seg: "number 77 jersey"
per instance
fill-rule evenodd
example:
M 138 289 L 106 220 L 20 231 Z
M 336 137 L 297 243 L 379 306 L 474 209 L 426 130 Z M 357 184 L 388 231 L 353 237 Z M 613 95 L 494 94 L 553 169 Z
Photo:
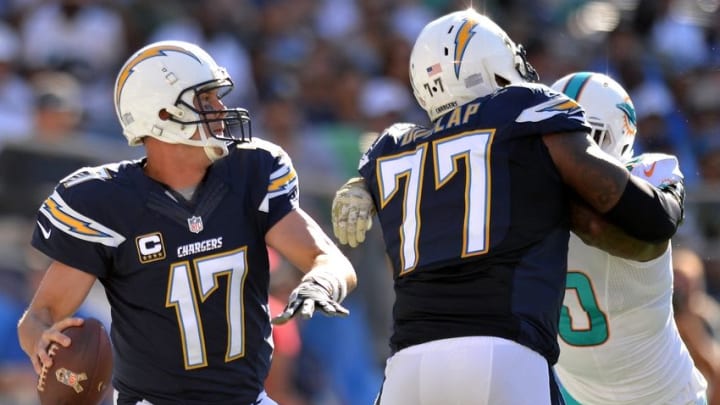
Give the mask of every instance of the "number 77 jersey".
M 542 141 L 543 134 L 570 132 L 588 132 L 582 109 L 570 99 L 543 86 L 528 84 L 508 87 L 459 107 L 438 118 L 431 129 L 409 124 L 395 124 L 382 134 L 361 159 L 359 171 L 367 182 L 375 203 L 388 255 L 394 270 L 396 301 L 394 308 L 395 331 L 390 346 L 396 351 L 408 346 L 438 339 L 474 335 L 496 336 L 514 340 L 535 350 L 554 363 L 558 354 L 556 337 L 558 315 L 563 295 L 568 235 L 567 200 L 566 189 Z

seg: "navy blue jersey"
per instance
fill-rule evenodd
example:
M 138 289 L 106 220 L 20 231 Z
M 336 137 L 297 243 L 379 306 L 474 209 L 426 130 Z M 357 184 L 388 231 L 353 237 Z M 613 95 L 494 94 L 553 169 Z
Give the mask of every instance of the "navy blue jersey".
M 163 185 L 147 177 L 143 171 L 144 159 L 82 169 L 63 179 L 41 206 L 32 244 L 53 259 L 97 276 L 105 288 L 112 310 L 111 333 L 115 357 L 113 385 L 127 396 L 143 398 L 155 404 L 250 404 L 261 391 L 268 372 L 272 350 L 268 305 L 269 266 L 265 235 L 270 228 L 298 205 L 297 177 L 289 158 L 279 147 L 259 140 L 232 149 L 229 155 L 213 164 L 191 201 L 186 201 Z
M 508 87 L 458 108 L 436 120 L 433 129 L 397 123 L 380 136 L 361 159 L 359 171 L 366 180 L 376 205 L 388 255 L 393 266 L 395 283 L 394 332 L 390 342 L 393 351 L 431 340 L 472 335 L 490 335 L 511 339 L 535 350 L 554 363 L 558 357 L 557 325 L 564 292 L 569 232 L 568 193 L 542 140 L 543 133 L 588 132 L 582 108 L 570 99 L 539 84 Z

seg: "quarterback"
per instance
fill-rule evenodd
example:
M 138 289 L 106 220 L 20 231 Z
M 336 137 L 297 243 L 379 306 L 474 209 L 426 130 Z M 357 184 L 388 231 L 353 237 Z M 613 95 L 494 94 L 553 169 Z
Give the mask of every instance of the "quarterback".
M 64 346 L 71 344 L 63 329 L 83 322 L 73 315 L 97 279 L 103 285 L 112 310 L 111 336 L 115 358 L 113 377 L 116 405 L 208 405 L 276 405 L 263 390 L 273 352 L 272 329 L 268 306 L 269 270 L 268 246 L 273 247 L 306 275 L 291 295 L 287 309 L 274 320 L 281 324 L 296 314 L 311 317 L 315 308 L 329 315 L 348 315 L 340 302 L 355 285 L 355 272 L 348 260 L 321 229 L 299 206 L 299 181 L 289 156 L 277 145 L 251 137 L 249 112 L 242 108 L 227 108 L 221 98 L 234 87 L 230 76 L 208 53 L 194 44 L 178 41 L 164 41 L 147 45 L 130 57 L 117 76 L 114 96 L 117 115 L 130 145 L 143 145 L 147 154 L 145 158 L 80 169 L 61 180 L 39 209 L 32 245 L 53 259 L 31 303 L 18 325 L 20 343 L 37 370 L 53 362 L 46 350 L 53 341 Z
M 654 188 L 631 175 L 591 140 L 583 109 L 572 99 L 537 82 L 538 78 L 521 45 L 514 43 L 499 26 L 487 17 L 470 9 L 445 15 L 429 23 L 419 34 L 410 56 L 410 77 L 416 100 L 427 113 L 432 125 L 398 123 L 385 130 L 359 161 L 359 177 L 350 179 L 336 194 L 332 211 L 333 229 L 340 242 L 355 245 L 363 240 L 372 215 L 376 212 L 393 272 L 395 296 L 393 315 L 392 355 L 386 362 L 385 379 L 375 404 L 552 405 L 563 403 L 552 368 L 558 357 L 557 329 L 565 285 L 570 224 L 569 201 L 574 194 L 640 240 L 665 240 L 673 235 L 682 215 L 677 195 Z

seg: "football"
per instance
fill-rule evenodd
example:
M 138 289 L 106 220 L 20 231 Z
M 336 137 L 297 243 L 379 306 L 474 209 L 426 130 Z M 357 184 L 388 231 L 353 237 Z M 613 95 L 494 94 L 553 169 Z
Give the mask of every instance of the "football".
M 110 380 L 112 374 L 113 358 L 112 349 L 109 337 L 103 325 L 99 320 L 92 318 L 86 318 L 81 326 L 68 328 L 63 331 L 72 341 L 69 347 L 64 347 L 56 343 L 52 343 L 48 351 L 53 360 L 53 367 L 43 367 L 38 380 L 37 391 L 42 405 L 97 405 L 104 399 L 111 385 Z

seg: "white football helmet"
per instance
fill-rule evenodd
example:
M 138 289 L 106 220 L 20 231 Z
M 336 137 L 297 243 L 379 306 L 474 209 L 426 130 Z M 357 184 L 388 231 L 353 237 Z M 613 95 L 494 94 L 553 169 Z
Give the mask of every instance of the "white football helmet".
M 557 91 L 562 92 L 579 103 L 586 110 L 586 119 L 592 128 L 592 137 L 604 151 L 625 163 L 633 156 L 633 145 L 637 129 L 636 115 L 634 106 L 628 94 L 622 86 L 611 78 L 604 74 L 589 72 L 577 72 L 565 76 L 556 81 L 551 87 Z
M 162 41 L 147 45 L 131 56 L 122 68 L 116 80 L 114 96 L 115 109 L 129 145 L 141 145 L 143 137 L 150 136 L 165 142 L 202 147 L 212 161 L 228 154 L 228 143 L 248 141 L 251 136 L 250 119 L 247 110 L 239 108 L 217 110 L 201 104 L 197 96 L 204 92 L 217 90 L 220 98 L 233 89 L 233 83 L 226 70 L 218 65 L 210 55 L 196 45 L 181 41 Z M 213 131 L 209 123 L 222 123 Z M 239 136 L 232 135 L 232 131 L 239 128 Z M 200 139 L 191 139 L 197 131 Z M 222 126 L 222 133 L 217 129 Z
M 514 83 L 529 82 L 536 82 L 538 78 L 537 72 L 527 61 L 524 48 L 520 45 L 516 45 L 500 27 L 487 17 L 471 9 L 450 13 L 427 24 L 420 33 L 413 47 L 410 58 L 410 78 L 416 100 L 433 121 L 442 115 L 479 97 L 493 93 L 498 89 Z

